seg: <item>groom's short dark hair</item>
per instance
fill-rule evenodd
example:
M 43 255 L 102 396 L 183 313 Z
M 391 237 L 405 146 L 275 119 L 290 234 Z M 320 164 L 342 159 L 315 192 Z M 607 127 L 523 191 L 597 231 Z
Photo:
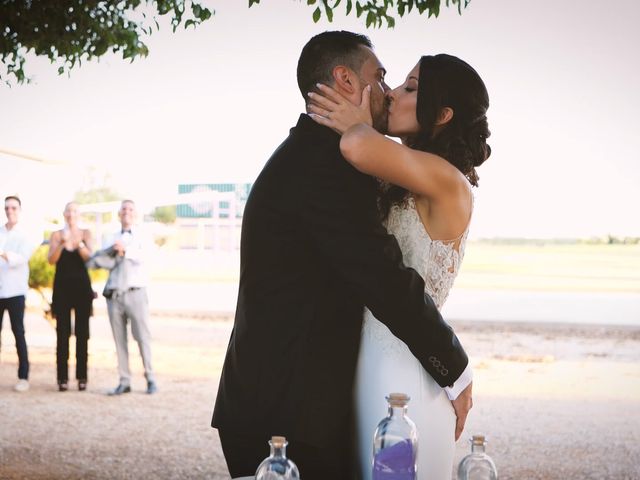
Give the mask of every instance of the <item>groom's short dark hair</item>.
M 315 90 L 316 83 L 333 84 L 332 70 L 336 65 L 344 65 L 358 72 L 367 57 L 363 53 L 362 47 L 373 48 L 371 41 L 367 36 L 347 31 L 328 31 L 317 35 L 309 40 L 302 50 L 297 67 L 297 76 L 298 86 L 303 96 L 307 101 L 307 93 Z

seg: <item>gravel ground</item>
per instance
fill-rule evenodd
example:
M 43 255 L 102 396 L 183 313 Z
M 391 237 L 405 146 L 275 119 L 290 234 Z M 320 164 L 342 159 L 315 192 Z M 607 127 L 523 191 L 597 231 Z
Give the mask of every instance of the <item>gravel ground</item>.
M 11 391 L 15 381 L 16 359 L 10 328 L 4 327 L 0 360 L 0 479 L 229 479 L 216 432 L 209 425 L 218 379 L 231 324 L 229 319 L 153 316 L 155 366 L 159 377 L 159 394 L 146 396 L 139 355 L 132 346 L 131 363 L 135 373 L 132 393 L 115 399 L 104 394 L 117 383 L 113 346 L 106 318 L 101 314 L 92 320 L 89 391 L 78 393 L 73 382 L 70 392 L 58 393 L 55 384 L 55 332 L 36 312 L 28 313 L 26 323 L 31 360 L 30 391 L 22 394 Z M 488 453 L 495 459 L 502 480 L 584 479 L 640 479 L 640 329 L 477 323 L 453 324 L 472 358 L 475 373 L 473 409 L 463 437 L 482 432 L 489 437 Z M 458 442 L 456 464 L 468 451 L 467 441 Z

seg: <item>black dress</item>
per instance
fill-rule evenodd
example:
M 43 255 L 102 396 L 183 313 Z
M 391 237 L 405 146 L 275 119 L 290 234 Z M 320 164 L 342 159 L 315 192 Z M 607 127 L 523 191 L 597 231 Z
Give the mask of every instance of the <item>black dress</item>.
M 74 333 L 76 337 L 76 378 L 81 381 L 87 381 L 87 367 L 89 328 L 89 321 L 92 311 L 93 292 L 89 275 L 84 261 L 77 250 L 70 251 L 64 248 L 57 263 L 53 289 L 52 310 L 53 314 L 56 319 L 57 347 L 57 379 L 59 383 L 66 383 L 68 378 L 69 338 L 71 331 L 71 310 L 75 310 L 75 324 Z

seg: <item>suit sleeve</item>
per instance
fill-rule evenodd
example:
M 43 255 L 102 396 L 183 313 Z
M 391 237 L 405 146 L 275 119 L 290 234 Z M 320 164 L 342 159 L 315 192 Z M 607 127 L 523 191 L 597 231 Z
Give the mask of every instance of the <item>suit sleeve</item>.
M 404 266 L 401 252 L 395 237 L 388 234 L 379 221 L 376 204 L 375 187 L 371 178 L 358 172 L 335 154 L 324 158 L 316 154 L 306 163 L 306 173 L 301 183 L 301 220 L 312 244 L 320 255 L 326 260 L 364 305 L 399 338 L 403 341 L 439 385 L 445 387 L 453 385 L 468 365 L 468 358 L 455 334 L 443 319 L 433 301 L 424 291 L 424 282 L 417 272 Z

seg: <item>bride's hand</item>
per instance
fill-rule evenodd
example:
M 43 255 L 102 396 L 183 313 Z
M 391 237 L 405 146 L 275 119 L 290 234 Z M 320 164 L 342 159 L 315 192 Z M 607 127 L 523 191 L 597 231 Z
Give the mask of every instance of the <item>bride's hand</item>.
M 468 414 L 473 405 L 472 396 L 472 387 L 473 383 L 470 383 L 452 403 L 456 417 L 455 436 L 455 442 L 459 439 L 464 429 L 464 428 Z
M 362 99 L 360 105 L 355 105 L 331 87 L 322 84 L 318 84 L 318 89 L 322 92 L 321 94 L 312 92 L 308 94 L 310 101 L 308 108 L 310 117 L 318 123 L 329 127 L 341 134 L 353 125 L 364 123 L 370 126 L 372 125 L 372 119 L 370 103 L 370 98 L 371 86 L 367 84 L 362 93 Z

